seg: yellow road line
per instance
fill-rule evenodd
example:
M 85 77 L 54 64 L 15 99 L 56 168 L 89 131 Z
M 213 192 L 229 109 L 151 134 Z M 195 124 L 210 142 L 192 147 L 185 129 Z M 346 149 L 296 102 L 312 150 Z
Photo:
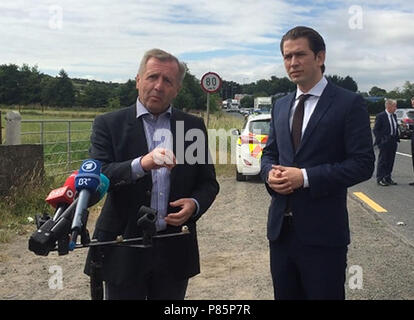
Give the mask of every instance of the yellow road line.
M 354 192 L 353 194 L 356 196 L 368 205 L 374 210 L 377 212 L 387 212 L 387 210 L 375 202 L 363 193 L 361 192 Z

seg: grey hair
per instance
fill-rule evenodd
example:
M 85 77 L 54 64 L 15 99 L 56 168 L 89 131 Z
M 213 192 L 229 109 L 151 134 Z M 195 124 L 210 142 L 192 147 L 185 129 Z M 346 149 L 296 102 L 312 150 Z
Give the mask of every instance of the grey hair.
M 155 58 L 161 61 L 174 61 L 177 63 L 179 71 L 178 72 L 178 77 L 179 85 L 181 86 L 186 74 L 187 68 L 186 64 L 177 59 L 176 57 L 169 53 L 160 49 L 154 48 L 155 49 L 148 50 L 144 55 L 142 59 L 139 68 L 138 73 L 141 77 L 145 72 L 147 63 L 150 58 Z
M 393 99 L 386 99 L 385 103 L 385 107 L 392 106 L 397 104 L 397 101 Z

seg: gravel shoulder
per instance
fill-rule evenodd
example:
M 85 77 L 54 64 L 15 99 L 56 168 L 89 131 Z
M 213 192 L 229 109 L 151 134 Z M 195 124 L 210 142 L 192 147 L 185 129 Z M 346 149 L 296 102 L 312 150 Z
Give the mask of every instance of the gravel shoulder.
M 270 197 L 260 181 L 237 182 L 232 178 L 219 178 L 221 191 L 211 208 L 198 222 L 198 232 L 201 260 L 201 273 L 190 280 L 186 298 L 192 300 L 267 300 L 274 299 L 269 267 L 268 243 L 266 237 L 266 221 Z M 348 199 L 352 241 L 349 247 L 347 278 L 345 285 L 348 300 L 374 299 L 414 300 L 414 245 L 399 235 L 398 230 L 388 225 L 376 214 L 362 205 L 357 199 L 350 195 Z M 89 300 L 89 278 L 83 274 L 83 267 L 86 256 L 86 250 L 79 250 L 62 257 L 53 252 L 46 257 L 36 256 L 26 248 L 32 230 L 24 236 L 18 236 L 10 243 L 0 245 L 0 300 Z M 61 267 L 63 279 L 62 289 L 57 288 L 52 276 L 57 275 L 55 266 Z M 88 225 L 91 232 L 100 206 L 96 206 L 91 213 Z M 361 286 L 361 281 L 355 282 L 356 276 L 362 272 L 362 287 L 354 288 L 356 283 Z

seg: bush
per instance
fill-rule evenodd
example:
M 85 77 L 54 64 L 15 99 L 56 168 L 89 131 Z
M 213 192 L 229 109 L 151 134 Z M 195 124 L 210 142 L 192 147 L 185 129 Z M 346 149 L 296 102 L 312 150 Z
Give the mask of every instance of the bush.
M 35 215 L 44 212 L 46 212 L 53 215 L 53 209 L 45 201 L 45 199 L 51 190 L 60 184 L 55 183 L 55 178 L 44 178 L 42 179 L 33 179 L 23 186 L 17 187 L 12 187 L 8 195 L 0 196 L 0 242 L 8 242 L 17 234 L 26 234 L 29 230 L 33 230 Z

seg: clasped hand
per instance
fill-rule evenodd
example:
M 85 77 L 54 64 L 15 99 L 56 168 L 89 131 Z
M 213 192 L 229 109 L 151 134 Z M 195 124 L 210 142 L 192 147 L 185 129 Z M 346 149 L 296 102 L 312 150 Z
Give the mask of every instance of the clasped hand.
M 158 169 L 162 167 L 167 167 L 170 171 L 176 164 L 176 159 L 174 154 L 171 150 L 163 148 L 156 148 L 141 158 L 141 165 L 144 170 L 148 172 L 153 169 Z
M 294 190 L 299 188 L 303 185 L 304 181 L 303 176 L 301 169 L 294 167 L 287 167 L 279 165 L 272 165 L 272 169 L 269 171 L 268 178 L 268 184 L 271 189 L 280 194 L 285 195 L 293 193 Z

